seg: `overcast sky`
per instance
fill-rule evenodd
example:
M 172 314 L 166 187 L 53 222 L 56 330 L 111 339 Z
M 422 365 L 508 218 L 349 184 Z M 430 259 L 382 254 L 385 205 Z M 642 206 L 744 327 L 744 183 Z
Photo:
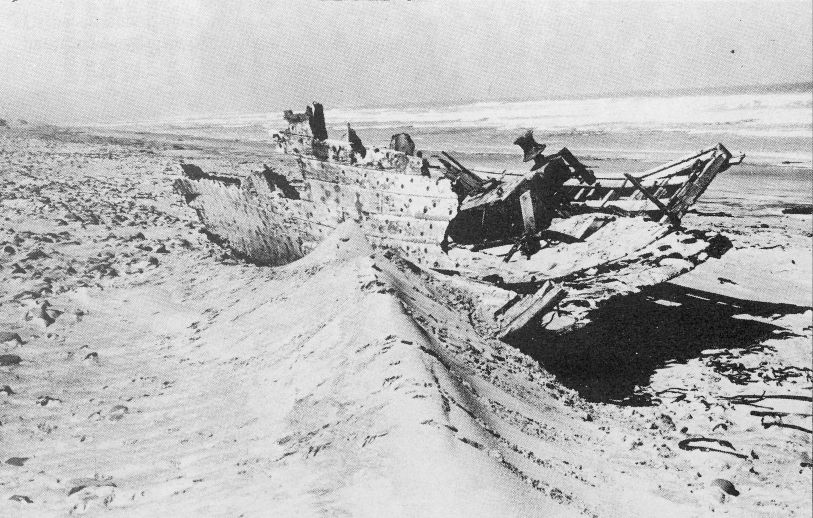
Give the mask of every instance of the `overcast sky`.
M 623 91 L 813 81 L 813 13 L 810 0 L 787 2 L 705 2 L 701 1 L 579 2 L 334 1 L 322 2 L 227 1 L 3 0 L 0 6 L 0 115 L 45 119 L 56 122 L 134 120 L 209 113 L 274 111 L 289 106 L 299 109 L 309 101 L 320 100 L 329 106 L 374 105 L 481 99 L 533 98 Z

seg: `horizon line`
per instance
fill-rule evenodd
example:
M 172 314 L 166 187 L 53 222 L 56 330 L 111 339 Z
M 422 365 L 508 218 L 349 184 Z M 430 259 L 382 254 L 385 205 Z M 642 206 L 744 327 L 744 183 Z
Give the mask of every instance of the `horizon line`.
M 351 110 L 401 108 L 456 106 L 490 102 L 511 103 L 543 101 L 630 98 L 631 97 L 679 97 L 701 94 L 715 94 L 720 95 L 755 92 L 760 90 L 773 91 L 778 93 L 805 90 L 813 91 L 813 81 L 794 81 L 796 82 L 761 83 L 742 85 L 724 85 L 655 89 L 638 89 L 618 91 L 551 95 L 542 97 L 525 96 L 481 98 L 472 97 L 449 100 L 406 102 L 352 104 L 339 104 L 325 107 L 328 110 L 339 109 Z M 101 126 L 168 122 L 178 118 L 188 120 L 199 118 L 222 117 L 238 115 L 255 115 L 268 114 L 287 109 L 297 109 L 294 105 L 263 111 L 236 111 L 206 112 L 194 114 L 179 114 L 166 117 L 136 120 L 90 121 L 69 126 Z

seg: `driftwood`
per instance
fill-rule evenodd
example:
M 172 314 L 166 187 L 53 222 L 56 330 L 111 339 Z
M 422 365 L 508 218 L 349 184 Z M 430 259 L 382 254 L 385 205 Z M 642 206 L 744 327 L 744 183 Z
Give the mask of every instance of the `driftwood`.
M 813 397 L 809 396 L 780 394 L 776 395 L 756 394 L 742 394 L 737 396 L 723 397 L 723 398 L 735 404 L 744 404 L 754 406 L 758 406 L 754 404 L 768 399 L 780 399 L 813 402 Z
M 813 402 L 813 397 L 798 395 L 786 395 L 782 394 L 772 395 L 760 394 L 762 395 L 750 394 L 746 394 L 723 398 L 735 404 L 742 404 L 767 409 L 765 410 L 752 410 L 749 414 L 760 418 L 761 424 L 766 429 L 774 426 L 779 427 L 792 429 L 808 433 L 813 433 L 813 430 L 795 424 L 783 422 L 783 418 L 795 416 L 800 417 L 809 417 L 813 414 L 806 412 L 790 412 L 774 410 L 773 408 L 757 404 L 769 400 L 787 400 L 796 401 Z
M 736 452 L 734 446 L 728 440 L 700 437 L 695 437 L 682 440 L 678 444 L 678 446 L 681 450 L 688 451 L 696 450 L 704 452 L 714 452 L 732 455 L 746 460 L 748 456 L 744 454 Z M 730 450 L 724 450 L 707 446 L 693 444 L 697 442 L 705 442 L 716 443 L 725 448 L 730 448 Z
M 763 428 L 767 429 L 774 426 L 783 428 L 787 428 L 808 433 L 813 433 L 813 430 L 794 424 L 784 423 L 781 417 L 777 417 L 775 421 L 766 421 L 765 417 L 761 417 L 761 423 Z
M 799 416 L 808 417 L 813 416 L 811 413 L 797 412 L 770 411 L 764 411 L 752 410 L 749 414 L 758 417 L 778 417 Z

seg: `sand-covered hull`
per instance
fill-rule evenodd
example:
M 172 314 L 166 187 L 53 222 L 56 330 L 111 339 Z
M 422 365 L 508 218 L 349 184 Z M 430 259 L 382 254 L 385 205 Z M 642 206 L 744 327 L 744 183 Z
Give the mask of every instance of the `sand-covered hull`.
M 315 137 L 305 117 L 289 117 L 289 129 L 274 135 L 277 152 L 296 161 L 297 169 L 285 171 L 285 182 L 295 186 L 293 193 L 275 184 L 282 176 L 267 166 L 264 172 L 229 176 L 207 173 L 187 163 L 176 187 L 197 211 L 209 234 L 241 256 L 259 264 L 282 265 L 303 257 L 344 221 L 356 222 L 373 249 L 391 249 L 418 265 L 500 290 L 490 311 L 498 335 L 502 338 L 538 327 L 542 315 L 547 330 L 562 332 L 585 325 L 591 314 L 616 296 L 629 294 L 688 272 L 709 256 L 708 249 L 720 249 L 720 240 L 679 229 L 679 220 L 717 175 L 737 161 L 721 143 L 634 177 L 598 178 L 566 148 L 548 158 L 551 170 L 497 174 L 469 169 L 447 153 L 436 157 L 440 167 L 416 151 L 379 148 L 364 151 L 348 126 L 347 141 Z M 564 177 L 554 196 L 547 182 L 556 174 Z
M 262 206 L 258 205 L 259 199 L 252 199 L 239 189 L 216 180 L 203 178 L 194 180 L 184 178 L 175 181 L 175 187 L 186 199 L 190 206 L 194 208 L 210 237 L 231 249 L 239 256 L 256 263 L 277 266 L 290 263 L 306 255 L 311 250 L 309 246 L 314 240 L 308 237 L 318 235 L 318 226 L 312 229 L 298 213 L 301 205 L 289 203 L 285 198 L 262 200 Z
M 542 315 L 553 314 L 546 322 L 547 330 L 562 332 L 577 328 L 589 321 L 589 315 L 615 296 L 632 293 L 685 273 L 707 258 L 712 241 L 708 236 L 671 229 L 668 225 L 640 217 L 586 214 L 553 221 L 551 229 L 564 235 L 582 234 L 581 239 L 551 243 L 528 258 L 518 253 L 505 260 L 508 245 L 476 251 L 468 247 L 457 247 L 444 251 L 440 243 L 450 217 L 432 219 L 431 205 L 435 209 L 450 197 L 442 191 L 432 196 L 417 197 L 432 179 L 414 175 L 413 183 L 401 176 L 382 174 L 381 178 L 365 178 L 363 174 L 344 182 L 328 182 L 327 178 L 303 181 L 298 187 L 302 199 L 287 199 L 259 173 L 228 182 L 215 175 L 197 173 L 177 179 L 176 188 L 196 210 L 210 235 L 242 257 L 259 264 L 276 266 L 292 262 L 308 254 L 334 229 L 345 221 L 356 221 L 373 249 L 392 249 L 422 267 L 456 275 L 480 285 L 489 285 L 514 295 L 500 298 L 491 310 L 498 334 L 519 331 L 512 323 L 513 318 L 527 318 L 527 311 L 509 310 L 523 299 L 535 316 L 519 328 L 526 329 Z M 529 299 L 550 281 L 563 290 L 562 296 L 535 304 Z M 346 169 L 328 166 L 324 170 L 347 178 Z M 556 304 L 565 311 L 551 313 Z M 369 210 L 373 203 L 377 203 L 378 211 Z M 396 215 L 402 208 L 408 216 Z

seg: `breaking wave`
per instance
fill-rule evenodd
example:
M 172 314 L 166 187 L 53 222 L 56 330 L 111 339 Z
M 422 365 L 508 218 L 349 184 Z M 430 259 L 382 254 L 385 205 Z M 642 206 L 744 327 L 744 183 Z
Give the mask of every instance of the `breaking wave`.
M 722 141 L 733 151 L 747 152 L 750 163 L 813 167 L 813 90 L 809 84 L 790 87 L 777 86 L 773 91 L 759 90 L 745 93 L 610 97 L 507 102 L 501 101 L 399 108 L 330 108 L 329 99 L 325 99 L 328 128 L 331 134 L 343 134 L 345 123 L 350 122 L 365 142 L 384 146 L 395 131 L 408 131 L 422 150 L 451 150 L 472 155 L 516 157 L 517 149 L 511 144 L 519 131 L 532 128 L 539 139 L 553 146 L 567 146 L 583 155 L 589 155 L 598 159 L 665 160 Z M 202 137 L 268 142 L 270 133 L 285 126 L 280 111 L 270 113 L 238 113 L 213 116 L 185 117 L 108 125 L 124 129 Z
M 559 134 L 595 132 L 611 133 L 647 130 L 727 133 L 759 136 L 810 137 L 813 130 L 813 97 L 810 92 L 787 92 L 783 93 L 722 95 L 693 95 L 670 97 L 636 97 L 550 100 L 517 102 L 484 102 L 427 109 L 385 109 L 327 110 L 326 117 L 330 120 L 352 121 L 359 129 L 380 127 L 489 128 L 508 130 L 530 128 L 547 133 Z

